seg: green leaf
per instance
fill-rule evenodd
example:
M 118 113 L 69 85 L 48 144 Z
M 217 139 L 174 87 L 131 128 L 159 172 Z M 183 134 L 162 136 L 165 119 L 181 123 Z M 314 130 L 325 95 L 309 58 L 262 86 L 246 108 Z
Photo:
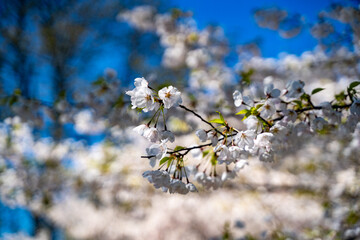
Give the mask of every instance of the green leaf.
M 114 104 L 114 108 L 119 108 L 124 106 L 124 96 L 122 95 L 121 94 L 117 100 L 116 100 Z
M 251 111 L 248 111 L 245 115 L 242 120 L 244 120 L 250 116 L 251 115 Z
M 335 99 L 339 102 L 341 103 L 346 100 L 346 96 L 344 91 L 340 92 L 339 94 L 335 95 Z
M 311 95 L 313 95 L 325 89 L 326 88 L 318 88 L 314 89 L 311 93 Z
M 208 153 L 209 155 L 209 150 L 205 150 L 207 151 L 203 151 L 203 157 L 205 157 Z
M 250 85 L 251 81 L 251 77 L 254 73 L 254 69 L 249 69 L 247 72 L 245 71 L 240 72 L 241 79 L 241 83 L 245 84 L 246 85 Z
M 356 81 L 352 82 L 349 86 L 349 89 L 352 89 L 359 85 L 360 85 L 360 81 Z
M 217 163 L 217 158 L 215 152 L 212 156 L 210 161 L 213 166 L 215 166 Z
M 64 90 L 63 90 L 59 92 L 58 99 L 60 100 L 65 99 L 66 95 L 66 91 Z
M 302 108 L 302 101 L 298 100 L 294 100 L 293 102 L 297 104 L 299 108 Z
M 310 99 L 310 96 L 308 95 L 309 94 L 303 93 L 300 98 L 301 99 L 307 101 L 311 100 Z
M 257 108 L 253 107 L 251 109 L 251 115 L 258 115 L 258 113 Z
M 213 123 L 224 124 L 224 121 L 220 119 L 214 119 L 209 121 L 209 122 Z
M 9 106 L 11 106 L 18 101 L 18 97 L 15 95 L 13 96 L 11 96 L 9 100 Z
M 264 105 L 265 104 L 257 104 L 255 108 L 256 109 L 258 109 Z
M 216 111 L 219 115 L 220 118 L 224 123 L 225 121 L 222 114 L 218 111 Z
M 159 163 L 159 165 L 161 165 L 170 160 L 171 159 L 173 158 L 170 157 L 165 157 L 161 159 Z
M 136 110 L 138 114 L 141 113 L 144 108 L 138 108 L 138 107 L 134 110 Z
M 236 114 L 236 115 L 240 115 L 245 114 L 249 111 L 248 109 L 244 109 L 242 110 L 237 113 Z
M 98 86 L 102 85 L 106 83 L 105 79 L 103 77 L 99 77 L 97 80 L 92 83 L 94 86 Z
M 13 94 L 17 96 L 21 96 L 21 90 L 17 88 L 17 89 L 14 90 Z
M 175 151 L 179 151 L 185 149 L 185 147 L 181 146 L 176 146 L 174 150 Z

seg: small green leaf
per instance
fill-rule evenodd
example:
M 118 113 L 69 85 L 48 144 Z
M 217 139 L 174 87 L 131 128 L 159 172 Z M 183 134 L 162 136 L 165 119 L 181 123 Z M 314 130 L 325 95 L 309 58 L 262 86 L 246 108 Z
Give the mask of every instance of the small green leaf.
M 18 101 L 18 97 L 15 95 L 13 96 L 11 96 L 9 100 L 9 106 L 11 106 Z
M 185 149 L 185 147 L 181 146 L 176 146 L 174 150 L 175 151 L 179 151 Z
M 203 151 L 203 157 L 204 157 L 209 154 L 209 150 L 205 150 L 207 151 Z
M 251 115 L 251 111 L 248 111 L 245 115 L 242 120 L 244 120 L 250 116 Z
M 165 157 L 161 159 L 159 163 L 159 165 L 161 165 L 170 160 L 172 158 L 168 157 Z
M 309 94 L 303 93 L 300 98 L 301 99 L 307 101 L 311 100 L 310 99 L 310 96 L 308 95 Z
M 248 109 L 244 109 L 242 110 L 237 113 L 236 114 L 236 115 L 240 115 L 245 114 L 250 111 Z
M 21 90 L 17 88 L 16 88 L 13 93 L 13 94 L 17 96 L 21 96 Z
M 344 91 L 340 92 L 339 94 L 335 95 L 335 99 L 340 103 L 344 102 L 346 100 L 346 96 Z
M 241 79 L 241 83 L 245 84 L 246 85 L 250 85 L 251 81 L 251 78 L 254 73 L 254 69 L 249 69 L 247 72 L 245 71 L 240 72 Z
M 217 163 L 217 157 L 215 153 L 212 155 L 212 156 L 210 161 L 213 166 L 215 166 Z
M 224 124 L 224 121 L 220 119 L 214 119 L 209 121 L 209 122 L 213 123 Z
M 265 104 L 257 104 L 255 108 L 258 109 L 264 105 Z
M 114 108 L 119 108 L 124 106 L 124 96 L 122 95 L 121 94 L 117 100 L 116 100 L 114 104 Z
M 99 77 L 97 80 L 92 83 L 94 86 L 98 86 L 102 85 L 106 83 L 104 78 L 103 77 Z
M 325 89 L 326 88 L 318 88 L 314 89 L 311 93 L 311 95 L 313 95 Z
M 251 115 L 258 115 L 258 113 L 257 108 L 253 107 L 251 109 Z
M 352 82 L 349 86 L 349 89 L 352 89 L 359 85 L 360 85 L 360 81 L 356 81 Z
M 225 121 L 222 114 L 218 111 L 216 111 L 219 115 L 220 118 L 224 123 Z
M 136 110 L 138 114 L 141 113 L 144 108 L 138 108 L 138 107 L 134 110 Z
M 302 101 L 298 100 L 294 100 L 293 102 L 297 104 L 299 108 L 302 108 Z

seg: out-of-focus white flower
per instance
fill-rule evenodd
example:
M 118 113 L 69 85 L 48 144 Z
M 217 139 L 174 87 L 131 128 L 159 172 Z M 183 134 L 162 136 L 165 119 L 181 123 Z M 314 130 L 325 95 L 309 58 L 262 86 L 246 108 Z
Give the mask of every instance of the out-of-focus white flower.
M 106 126 L 105 121 L 101 119 L 97 120 L 94 118 L 93 113 L 91 110 L 83 110 L 79 112 L 74 116 L 75 128 L 76 131 L 81 134 L 86 134 L 95 135 L 104 132 Z
M 257 149 L 258 148 L 262 148 L 267 150 L 268 151 L 272 150 L 271 149 L 271 140 L 273 139 L 274 135 L 271 133 L 266 132 L 264 133 L 258 134 L 254 142 Z
M 181 181 L 182 180 L 176 179 L 172 179 L 170 183 L 169 189 L 169 193 L 175 193 L 186 194 L 190 191 L 189 190 L 186 185 L 186 184 Z
M 161 140 L 166 141 L 174 142 L 175 138 L 174 134 L 170 131 L 166 130 L 164 130 L 160 132 L 160 136 Z
M 148 148 L 146 148 L 146 152 L 148 156 L 152 156 L 148 159 L 150 160 L 150 164 L 153 168 L 156 164 L 156 161 L 160 160 L 164 157 L 165 157 L 167 151 L 167 147 L 164 141 L 160 144 L 154 144 L 152 145 Z
M 182 44 L 177 44 L 173 47 L 166 48 L 166 49 L 163 55 L 162 63 L 165 67 L 175 69 L 182 67 L 185 63 L 185 59 L 187 50 L 185 46 Z
M 292 81 L 287 84 L 287 89 L 288 91 L 286 95 L 289 98 L 299 98 L 304 92 L 303 88 L 305 84 L 304 83 L 303 81 L 299 80 L 295 81 Z
M 104 71 L 104 75 L 106 78 L 111 80 L 117 78 L 117 71 L 115 69 L 111 68 L 106 68 Z
M 206 64 L 210 59 L 210 57 L 206 50 L 202 49 L 198 49 L 190 51 L 189 51 L 186 58 L 186 63 L 189 68 L 198 68 L 206 65 Z
M 200 141 L 203 142 L 207 141 L 208 137 L 206 131 L 204 129 L 201 129 L 197 130 L 195 134 L 199 137 Z
M 295 122 L 297 118 L 297 114 L 296 111 L 292 110 L 285 110 L 283 111 L 284 117 L 284 121 L 287 122 Z
M 274 88 L 274 85 L 272 83 L 268 83 L 270 84 L 265 85 L 264 92 L 265 96 L 272 98 L 276 98 L 280 96 L 281 91 L 278 89 Z
M 241 148 L 244 149 L 251 149 L 254 145 L 254 140 L 256 136 L 256 133 L 252 130 L 245 130 L 247 131 L 242 131 L 238 133 L 237 134 L 234 139 L 236 144 Z
M 267 99 L 269 100 L 265 101 L 264 105 L 259 109 L 260 111 L 260 115 L 264 118 L 268 119 L 269 118 L 274 114 L 275 114 L 276 110 L 275 106 L 272 100 L 271 99 Z
M 157 107 L 158 107 L 158 103 L 156 102 L 155 101 L 153 95 L 153 91 L 146 86 L 145 88 L 142 83 L 141 85 L 137 87 L 135 83 L 136 88 L 134 90 L 125 92 L 127 95 L 131 96 L 131 100 L 132 106 L 133 109 L 137 108 L 141 108 L 144 112 L 147 112 L 153 110 Z
M 177 106 L 182 103 L 181 94 L 181 92 L 176 88 L 172 86 L 168 86 L 170 87 L 165 87 L 160 90 L 159 90 L 158 94 L 160 98 L 163 102 L 164 103 L 164 107 L 168 109 L 172 107 L 173 106 Z
M 247 165 L 249 165 L 247 161 L 245 160 L 239 160 L 239 161 L 235 163 L 235 167 L 234 167 L 233 171 L 237 172 L 242 169 Z
M 243 103 L 249 106 L 252 106 L 253 104 L 253 100 L 248 96 L 244 96 L 237 90 L 235 90 L 233 94 L 234 104 L 236 107 L 240 107 Z
M 360 118 L 360 99 L 355 99 L 355 100 L 352 104 L 350 108 L 350 110 L 351 114 L 359 118 Z
M 328 125 L 328 122 L 324 119 L 321 117 L 318 117 L 314 118 L 311 122 L 311 129 L 314 131 L 319 130 L 323 130 L 326 125 Z
M 138 6 L 134 8 L 134 9 L 119 13 L 117 17 L 118 20 L 121 21 L 123 20 L 128 22 L 128 23 L 141 30 L 145 31 L 149 31 L 154 29 L 154 18 L 156 11 L 152 6 Z
M 133 127 L 133 131 L 137 132 L 139 135 L 143 136 L 145 131 L 145 130 L 149 128 L 147 125 L 143 124 L 142 124 L 138 126 L 134 128 Z
M 326 38 L 329 34 L 333 32 L 334 30 L 333 26 L 329 23 L 323 22 L 325 23 L 318 23 L 313 26 L 310 31 L 312 35 L 313 36 L 318 39 L 322 38 Z
M 187 182 L 186 187 L 190 192 L 198 192 L 197 188 L 196 187 L 193 183 L 188 183 Z
M 339 124 L 341 121 L 341 116 L 342 116 L 341 112 L 336 112 L 338 111 L 333 110 L 330 102 L 325 102 L 320 104 L 323 108 L 322 109 L 322 113 L 325 118 L 327 118 L 328 122 L 332 124 Z
M 143 136 L 151 142 L 155 143 L 156 142 L 159 140 L 159 133 L 157 129 L 153 127 L 149 128 L 145 128 L 143 134 Z
M 242 105 L 243 101 L 242 95 L 237 89 L 233 94 L 234 104 L 236 107 L 240 107 Z
M 236 146 L 231 146 L 227 149 L 229 149 L 229 156 L 233 161 L 234 159 L 234 161 L 239 159 L 242 154 L 242 151 L 240 147 Z
M 234 179 L 236 177 L 236 173 L 232 171 L 226 171 L 222 173 L 221 177 L 221 181 L 224 182 L 230 179 Z
M 227 160 L 230 160 L 231 161 L 228 147 L 226 145 L 220 144 L 216 149 L 216 150 L 214 148 L 215 151 L 218 150 L 219 148 L 220 153 L 217 159 L 218 159 L 219 163 L 221 164 L 225 162 L 227 162 Z
M 273 162 L 274 160 L 274 152 L 270 150 L 268 152 L 267 150 L 263 151 L 260 150 L 259 160 L 261 161 L 268 162 Z
M 164 171 L 156 170 L 154 171 L 147 171 L 142 174 L 142 176 L 148 180 L 149 182 L 153 184 L 155 188 L 168 188 L 170 185 L 170 177 L 167 171 Z
M 276 138 L 280 138 L 284 137 L 287 132 L 287 128 L 284 126 L 279 122 L 278 122 L 270 128 L 270 132 L 273 133 Z
M 257 133 L 261 132 L 262 130 L 262 124 L 260 123 L 256 117 L 257 116 L 250 115 L 252 116 L 250 116 L 243 121 L 246 125 L 248 130 L 253 130 Z
M 216 146 L 218 142 L 218 138 L 215 132 L 211 131 L 207 133 L 207 139 L 209 139 L 211 141 L 212 145 L 212 146 Z

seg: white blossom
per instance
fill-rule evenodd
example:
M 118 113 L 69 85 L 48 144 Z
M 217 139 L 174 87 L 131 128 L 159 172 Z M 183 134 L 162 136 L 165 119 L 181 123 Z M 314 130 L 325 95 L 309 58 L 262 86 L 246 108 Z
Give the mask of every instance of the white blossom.
M 166 155 L 167 147 L 165 142 L 160 143 L 162 144 L 154 144 L 152 145 L 148 148 L 146 148 L 146 152 L 149 157 L 150 155 L 149 159 L 151 167 L 153 167 L 156 165 L 156 161 L 161 160 Z
M 272 117 L 271 116 L 275 114 L 276 113 L 276 109 L 274 104 L 272 100 L 271 99 L 267 99 L 269 100 L 265 101 L 264 105 L 258 110 L 260 110 L 260 114 L 263 118 L 267 119 Z
M 151 142 L 155 143 L 156 142 L 159 140 L 159 132 L 156 128 L 152 127 L 150 128 L 145 128 L 143 132 L 143 136 Z
M 360 118 L 360 99 L 355 99 L 355 100 L 350 107 L 350 110 L 351 114 L 359 118 Z
M 185 183 L 178 179 L 172 179 L 170 183 L 169 189 L 169 193 L 174 193 L 187 194 L 190 190 Z
M 254 140 L 256 136 L 256 135 L 255 131 L 251 130 L 245 130 L 247 131 L 242 131 L 238 133 L 237 134 L 235 137 L 235 142 L 237 145 L 239 147 L 243 149 L 251 149 L 254 145 Z
M 177 106 L 182 103 L 181 94 L 181 92 L 177 90 L 178 89 L 172 86 L 168 86 L 170 87 L 165 87 L 160 90 L 158 94 L 160 98 L 163 102 L 164 103 L 164 107 L 168 109 L 172 107 L 173 106 Z
M 206 131 L 202 129 L 198 129 L 200 130 L 197 130 L 195 134 L 199 137 L 200 141 L 203 142 L 207 141 L 208 137 Z
M 304 92 L 303 88 L 305 84 L 304 83 L 303 81 L 299 80 L 295 81 L 292 81 L 288 83 L 287 88 L 288 91 L 286 95 L 289 98 L 299 98 Z

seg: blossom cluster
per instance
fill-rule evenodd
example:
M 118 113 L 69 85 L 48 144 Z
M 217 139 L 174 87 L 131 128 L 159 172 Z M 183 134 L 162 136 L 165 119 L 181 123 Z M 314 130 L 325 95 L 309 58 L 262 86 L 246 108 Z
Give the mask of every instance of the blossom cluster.
M 278 158 L 294 151 L 308 142 L 310 138 L 316 138 L 324 135 L 336 135 L 341 138 L 345 138 L 354 132 L 360 119 L 360 102 L 357 87 L 360 83 L 356 81 L 350 84 L 347 90 L 348 94 L 341 99 L 337 98 L 332 102 L 322 102 L 317 106 L 312 103 L 311 97 L 325 89 L 321 88 L 314 89 L 309 95 L 304 89 L 305 84 L 302 80 L 291 81 L 281 90 L 275 87 L 268 77 L 264 82 L 263 98 L 244 94 L 238 90 L 233 91 L 234 107 L 242 109 L 235 115 L 242 115 L 243 129 L 239 130 L 228 123 L 219 111 L 219 118 L 207 121 L 194 111 L 182 105 L 180 107 L 196 116 L 209 125 L 211 129 L 198 129 L 195 134 L 203 144 L 190 147 L 183 147 L 179 146 L 174 149 L 169 149 L 166 144 L 175 140 L 174 135 L 169 131 L 156 129 L 157 121 L 154 127 L 143 124 L 133 129 L 154 144 L 147 148 L 146 151 L 151 167 L 159 166 L 158 170 L 145 172 L 143 176 L 157 188 L 161 188 L 165 192 L 186 194 L 190 191 L 197 191 L 196 187 L 188 180 L 191 176 L 206 189 L 212 188 L 216 189 L 222 186 L 227 180 L 235 178 L 241 169 L 248 165 L 251 158 L 256 156 L 260 161 L 272 162 Z M 131 96 L 133 108 L 140 107 L 145 111 L 152 110 L 161 106 L 179 106 L 180 93 L 172 86 L 160 90 L 158 95 L 160 100 L 153 96 L 153 91 L 149 88 L 146 80 L 137 78 L 135 82 L 135 89 L 126 93 Z M 186 155 L 191 151 L 194 158 L 198 160 L 194 166 L 187 166 Z M 166 119 L 164 115 L 164 126 L 166 126 Z M 182 182 L 182 178 L 186 179 L 186 183 Z M 156 112 L 152 119 L 156 116 Z

